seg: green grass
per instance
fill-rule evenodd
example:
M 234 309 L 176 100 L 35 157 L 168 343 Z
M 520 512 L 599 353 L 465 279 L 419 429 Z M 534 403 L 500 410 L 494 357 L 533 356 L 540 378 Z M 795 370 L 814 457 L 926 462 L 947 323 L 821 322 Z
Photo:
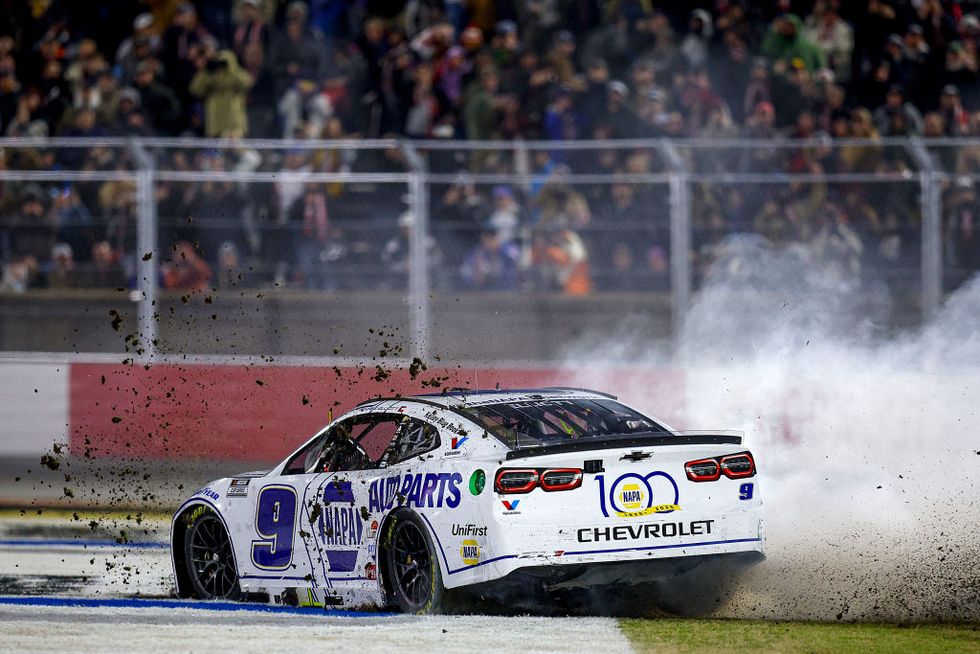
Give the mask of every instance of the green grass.
M 624 619 L 619 622 L 638 653 L 653 652 L 725 652 L 740 651 L 837 653 L 908 652 L 922 653 L 941 652 L 980 652 L 980 625 L 925 625 L 903 626 L 879 624 L 779 622 L 732 620 Z

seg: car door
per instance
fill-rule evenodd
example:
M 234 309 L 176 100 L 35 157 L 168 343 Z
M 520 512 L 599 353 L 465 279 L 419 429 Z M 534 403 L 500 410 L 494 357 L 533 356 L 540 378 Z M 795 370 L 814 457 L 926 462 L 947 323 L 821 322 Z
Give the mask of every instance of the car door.
M 422 449 L 431 450 L 439 445 L 438 430 L 423 421 L 400 413 L 375 412 L 353 417 L 339 425 L 333 444 L 334 450 L 320 474 L 311 480 L 305 495 L 313 505 L 310 523 L 313 543 L 319 548 L 314 575 L 324 587 L 360 587 L 368 589 L 377 585 L 377 549 L 380 526 L 386 510 L 371 498 L 372 489 L 376 489 L 380 481 L 392 474 L 391 465 L 404 459 L 407 453 L 416 454 Z
M 314 560 L 311 554 L 308 532 L 302 526 L 309 523 L 309 510 L 304 496 L 311 480 L 320 474 L 315 470 L 306 470 L 316 460 L 326 441 L 326 432 L 312 440 L 289 459 L 279 474 L 249 480 L 243 499 L 247 501 L 248 522 L 242 525 L 244 537 L 236 540 L 236 551 L 243 588 L 288 588 L 308 585 L 313 576 Z

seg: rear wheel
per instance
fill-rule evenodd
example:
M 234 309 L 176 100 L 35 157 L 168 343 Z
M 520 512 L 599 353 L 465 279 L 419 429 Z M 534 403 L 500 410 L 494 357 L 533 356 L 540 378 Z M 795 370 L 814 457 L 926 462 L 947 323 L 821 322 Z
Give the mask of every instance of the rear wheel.
M 420 518 L 413 513 L 405 513 L 395 517 L 389 524 L 385 544 L 385 559 L 389 590 L 394 602 L 402 612 L 420 614 L 437 613 L 441 607 L 444 591 L 440 568 L 432 542 Z
M 196 597 L 205 599 L 239 600 L 242 595 L 230 540 L 222 522 L 212 510 L 205 508 L 191 514 L 184 541 L 185 562 L 188 575 Z

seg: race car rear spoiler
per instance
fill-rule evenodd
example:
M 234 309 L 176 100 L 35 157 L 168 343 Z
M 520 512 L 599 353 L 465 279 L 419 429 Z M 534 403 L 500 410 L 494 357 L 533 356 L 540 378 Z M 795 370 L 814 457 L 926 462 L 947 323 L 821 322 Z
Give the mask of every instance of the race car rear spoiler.
M 584 439 L 566 443 L 533 447 L 522 447 L 509 451 L 506 456 L 507 460 L 521 459 L 569 452 L 651 446 L 692 445 L 727 444 L 740 445 L 743 437 L 731 434 L 673 434 L 671 435 L 637 435 L 633 436 L 603 439 Z

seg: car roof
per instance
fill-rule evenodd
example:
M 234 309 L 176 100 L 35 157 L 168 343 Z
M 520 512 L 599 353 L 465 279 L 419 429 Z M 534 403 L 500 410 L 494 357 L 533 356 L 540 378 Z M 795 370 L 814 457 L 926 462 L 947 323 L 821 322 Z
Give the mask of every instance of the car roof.
M 587 389 L 568 387 L 545 387 L 545 388 L 477 390 L 465 388 L 448 388 L 442 392 L 409 396 L 384 398 L 375 398 L 361 402 L 358 406 L 383 401 L 416 401 L 424 404 L 441 406 L 450 409 L 468 405 L 519 402 L 552 399 L 618 399 L 614 395 Z

